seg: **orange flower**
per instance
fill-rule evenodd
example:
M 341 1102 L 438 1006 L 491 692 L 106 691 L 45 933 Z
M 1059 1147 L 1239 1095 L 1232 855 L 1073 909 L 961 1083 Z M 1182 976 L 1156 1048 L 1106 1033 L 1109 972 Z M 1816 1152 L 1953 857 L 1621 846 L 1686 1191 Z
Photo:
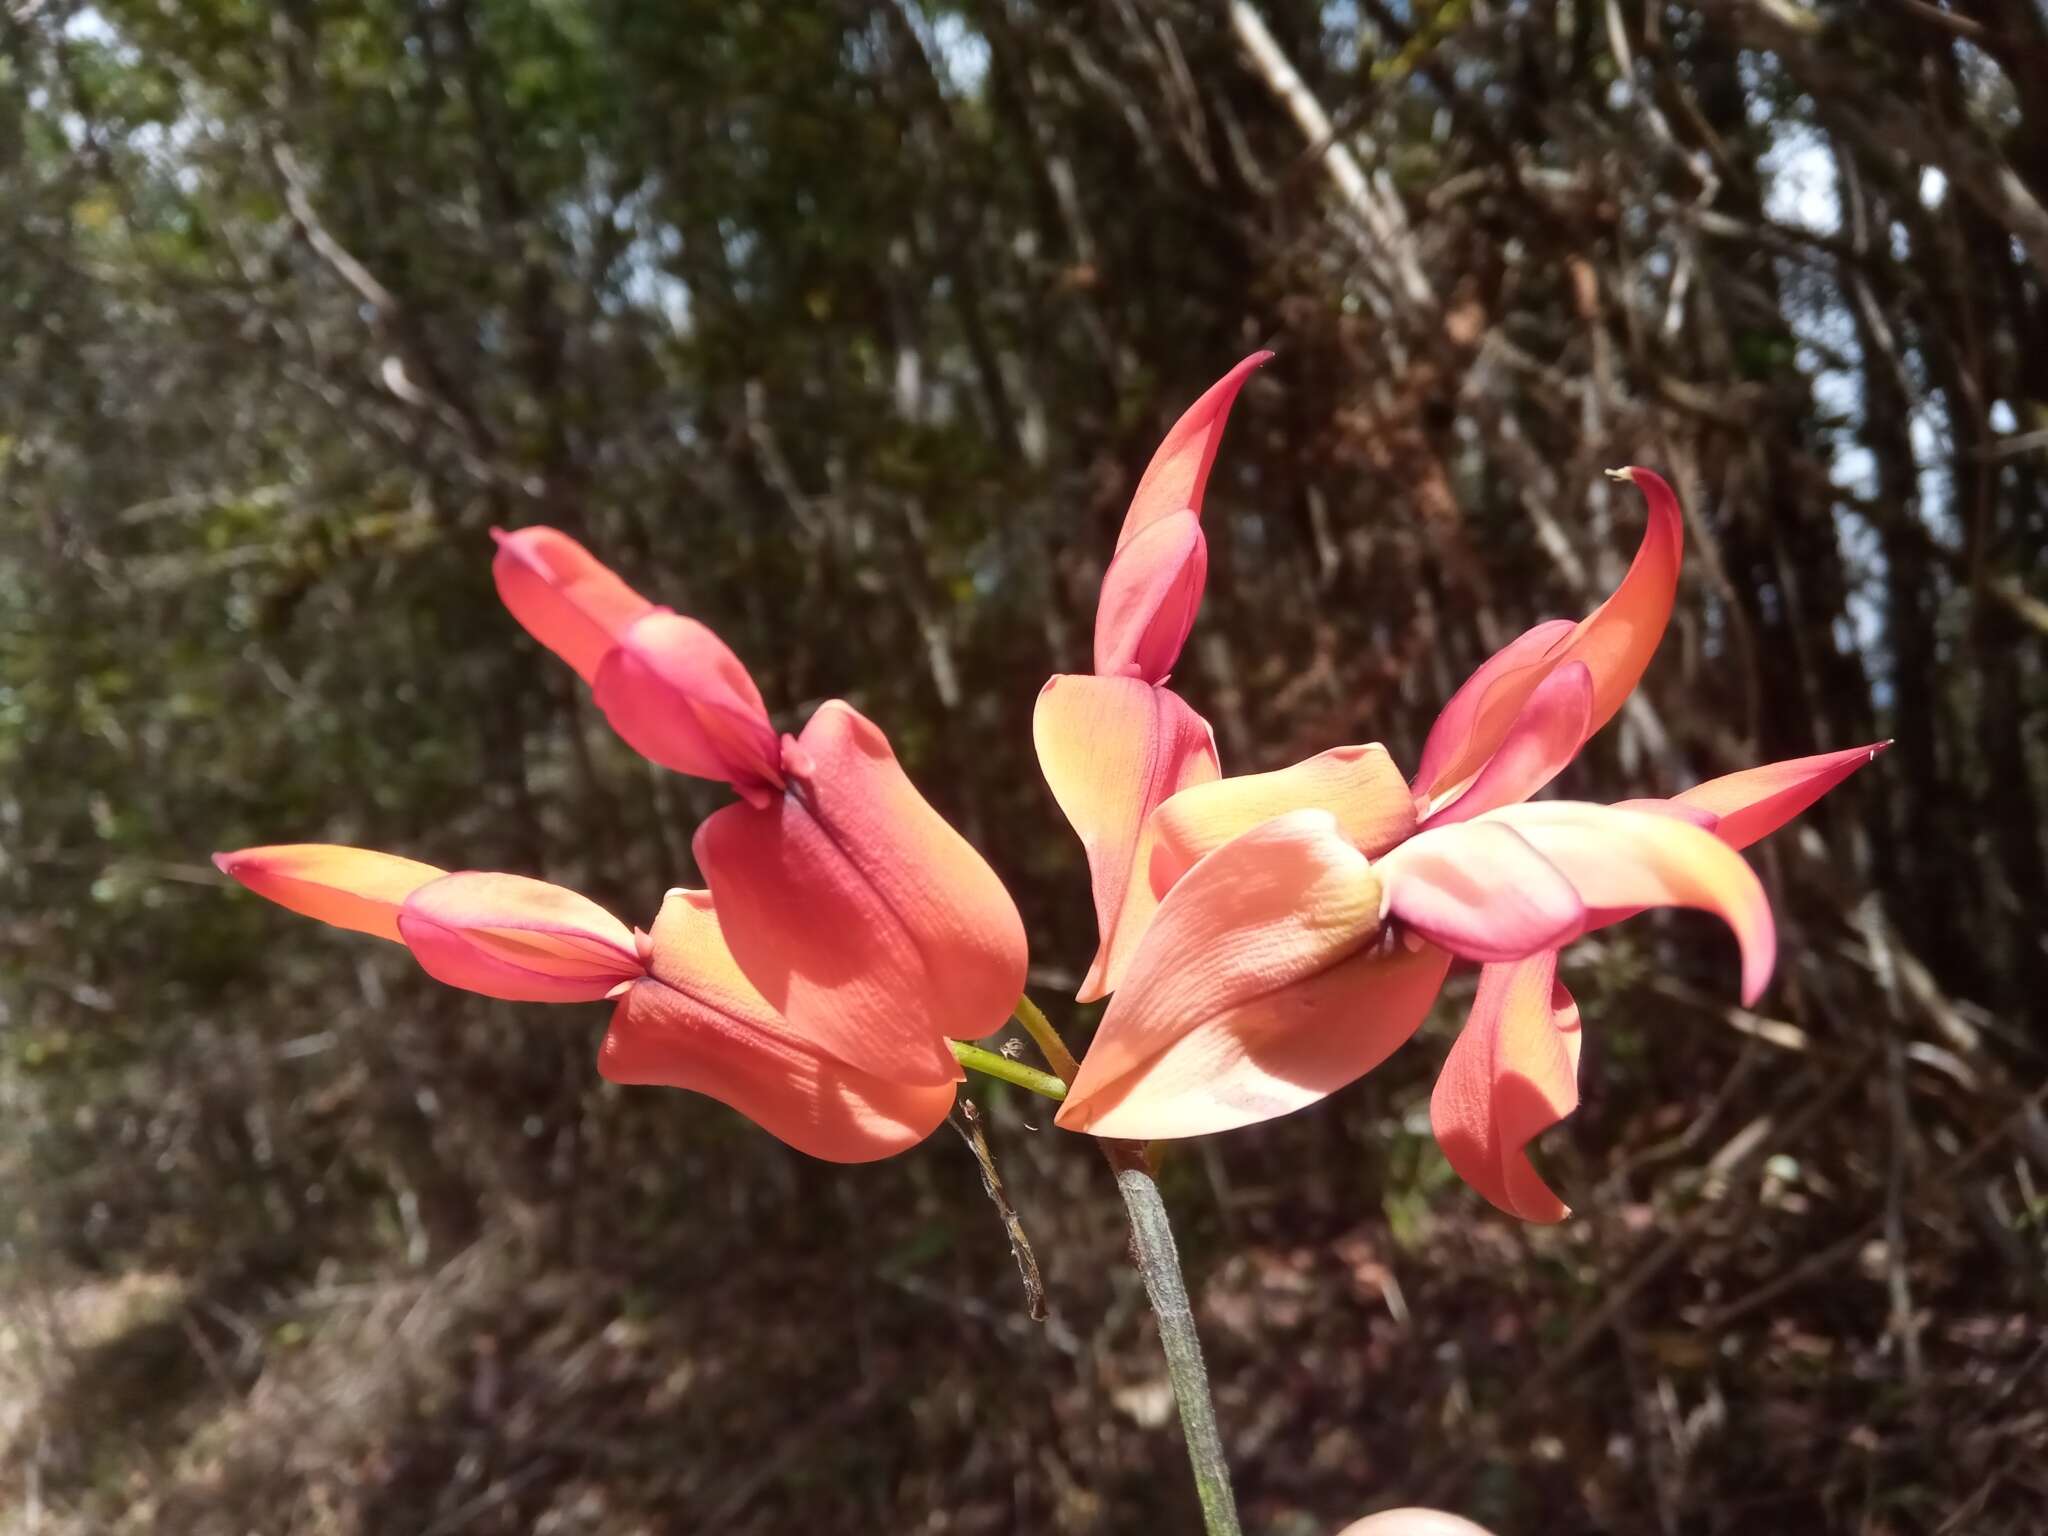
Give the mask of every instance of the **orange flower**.
M 443 871 L 416 861 L 356 848 L 289 844 L 216 855 L 217 866 L 250 889 L 306 916 L 402 943 L 436 980 L 483 995 L 519 1001 L 572 1002 L 618 999 L 599 1058 L 600 1073 L 617 1082 L 686 1088 L 725 1102 L 800 1151 L 831 1161 L 861 1162 L 889 1155 L 921 1141 L 945 1117 L 954 1099 L 954 1086 L 905 1083 L 847 1063 L 768 1004 L 735 964 L 707 892 L 671 891 L 650 935 L 633 930 L 587 898 L 559 886 L 512 874 Z
M 993 869 L 926 802 L 902 770 L 881 730 L 841 700 L 821 705 L 799 737 L 778 736 L 754 682 L 736 656 L 703 624 L 647 603 L 567 536 L 540 527 L 500 536 L 494 572 L 507 605 L 530 633 L 592 682 L 596 703 L 629 746 L 673 771 L 730 782 L 744 802 L 715 812 L 698 830 L 693 847 L 717 905 L 725 941 L 750 984 L 791 1024 L 848 1063 L 908 1084 L 952 1084 L 962 1076 L 946 1040 L 982 1036 L 1003 1026 L 1023 989 L 1027 953 L 1021 918 Z
M 1273 354 L 1263 351 L 1246 358 L 1201 396 L 1170 429 L 1139 481 L 1099 594 L 1092 675 L 1054 675 L 1043 688 L 1034 715 L 1033 734 L 1040 765 L 1059 807 L 1080 837 L 1088 859 L 1100 944 L 1077 996 L 1083 1003 L 1105 996 L 1119 985 L 1158 903 L 1149 873 L 1153 847 L 1151 813 L 1176 792 L 1217 779 L 1220 772 L 1212 730 L 1206 721 L 1165 685 L 1194 620 L 1206 577 L 1207 555 L 1200 514 L 1206 483 L 1234 400 L 1248 375 Z
M 1674 602 L 1683 530 L 1675 497 L 1660 476 L 1637 468 L 1615 473 L 1644 490 L 1651 520 L 1622 586 L 1584 621 L 1540 624 L 1485 662 L 1446 705 L 1407 784 L 1379 745 L 1339 748 L 1274 772 L 1195 785 L 1171 797 L 1152 815 L 1147 873 L 1158 907 L 1056 1121 L 1066 1128 L 1131 1139 L 1186 1136 L 1257 1122 L 1316 1101 L 1378 1064 L 1421 1024 L 1454 957 L 1482 963 L 1479 992 L 1432 1097 L 1432 1127 L 1455 1170 L 1496 1205 L 1532 1220 L 1558 1220 L 1567 1212 L 1526 1161 L 1526 1143 L 1577 1105 L 1578 1009 L 1555 976 L 1558 949 L 1577 936 L 1651 906 L 1689 906 L 1720 914 L 1739 940 L 1745 1003 L 1762 992 L 1775 960 L 1775 928 L 1762 888 L 1736 850 L 1787 821 L 1881 750 L 1877 745 L 1760 768 L 1704 784 L 1674 799 L 1604 806 L 1562 801 L 1527 803 L 1619 708 L 1653 654 Z

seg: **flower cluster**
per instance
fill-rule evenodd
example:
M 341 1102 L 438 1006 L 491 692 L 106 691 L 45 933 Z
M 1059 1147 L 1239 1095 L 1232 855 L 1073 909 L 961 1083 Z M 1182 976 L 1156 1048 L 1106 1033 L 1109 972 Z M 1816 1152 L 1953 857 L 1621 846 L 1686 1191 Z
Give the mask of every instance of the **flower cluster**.
M 1417 1030 L 1456 959 L 1481 965 L 1477 995 L 1431 1099 L 1435 1134 L 1456 1171 L 1503 1210 L 1552 1221 L 1566 1210 L 1528 1163 L 1526 1144 L 1577 1105 L 1578 1011 L 1556 975 L 1558 951 L 1575 938 L 1653 905 L 1698 907 L 1723 917 L 1739 942 L 1745 1002 L 1766 986 L 1776 955 L 1772 913 L 1740 849 L 1783 824 L 1875 755 L 1882 743 L 1732 774 L 1669 799 L 1606 805 L 1532 799 L 1622 707 L 1656 649 L 1676 596 L 1684 527 L 1671 487 L 1646 468 L 1612 472 L 1644 494 L 1649 525 L 1625 580 L 1589 617 L 1540 623 L 1483 664 L 1444 707 L 1408 779 L 1382 745 L 1339 746 L 1282 770 L 1224 778 L 1209 724 L 1168 686 L 1207 579 L 1202 499 L 1231 407 L 1262 352 L 1221 378 L 1172 428 L 1141 478 L 1101 586 L 1091 674 L 1053 676 L 1038 697 L 1032 735 L 1049 789 L 1086 849 L 1100 941 L 1078 997 L 1113 998 L 1056 1120 L 1066 1129 L 1122 1138 L 1173 1138 L 1249 1125 L 1313 1103 L 1372 1069 Z M 646 932 L 574 892 L 515 874 L 445 871 L 394 855 L 320 844 L 256 848 L 216 857 L 234 879 L 296 912 L 404 944 L 436 979 L 493 997 L 548 1002 L 616 1000 L 598 1063 L 611 1080 L 687 1088 L 725 1101 L 798 1149 L 839 1162 L 879 1158 L 919 1142 L 949 1111 L 961 1073 L 952 1044 L 1002 1027 L 1023 989 L 1027 944 L 1015 906 L 994 872 L 917 792 L 879 728 L 841 700 L 821 705 L 799 735 L 779 735 L 744 664 L 703 624 L 646 600 L 566 534 L 542 526 L 498 535 L 494 580 L 514 618 L 580 675 L 615 732 L 655 764 L 730 784 L 740 798 L 703 821 L 692 845 L 709 890 L 672 890 Z
M 304 915 L 403 943 L 435 979 L 492 997 L 554 1003 L 617 999 L 598 1065 L 612 1081 L 688 1088 L 724 1101 L 798 1149 L 832 1161 L 870 1161 L 916 1145 L 947 1115 L 962 1073 L 947 1040 L 987 1035 L 1007 1021 L 1023 988 L 1027 949 L 1020 916 L 998 876 L 909 782 L 881 730 L 842 700 L 822 704 L 798 736 L 777 736 L 756 685 L 736 656 L 704 625 L 647 601 L 567 535 L 539 526 L 496 537 L 495 584 L 513 616 L 592 687 L 597 705 L 618 733 L 641 754 L 673 771 L 729 782 L 741 798 L 703 821 L 692 845 L 709 890 L 671 890 L 648 932 L 637 931 L 578 893 L 519 875 L 444 871 L 393 855 L 326 845 L 265 846 L 216 856 L 220 868 L 252 890 Z
M 1263 353 L 1243 362 L 1190 410 L 1152 462 L 1102 588 L 1095 678 L 1052 678 L 1036 716 L 1040 763 L 1090 856 L 1103 945 L 1081 997 L 1116 993 L 1056 1121 L 1065 1128 L 1114 1137 L 1169 1139 L 1251 1125 L 1311 1104 L 1369 1071 L 1416 1032 L 1455 958 L 1481 963 L 1477 997 L 1432 1094 L 1432 1127 L 1452 1167 L 1498 1207 L 1531 1220 L 1559 1220 L 1567 1211 L 1526 1160 L 1526 1143 L 1577 1106 L 1578 1010 L 1555 974 L 1560 947 L 1649 906 L 1698 907 L 1722 916 L 1739 941 L 1745 1003 L 1766 986 L 1776 955 L 1772 915 L 1759 881 L 1736 851 L 1785 823 L 1882 750 L 1883 743 L 1733 773 L 1670 798 L 1611 805 L 1532 799 L 1622 707 L 1654 653 L 1674 603 L 1683 543 L 1682 517 L 1669 484 L 1643 467 L 1609 472 L 1643 492 L 1650 521 L 1621 586 L 1586 619 L 1542 622 L 1489 658 L 1445 705 L 1408 780 L 1382 745 L 1340 746 L 1278 771 L 1222 779 L 1207 726 L 1162 685 L 1188 632 L 1205 565 L 1196 517 L 1230 401 Z M 1175 536 L 1149 539 L 1166 486 L 1186 505 Z M 1131 656 L 1150 697 L 1130 691 Z

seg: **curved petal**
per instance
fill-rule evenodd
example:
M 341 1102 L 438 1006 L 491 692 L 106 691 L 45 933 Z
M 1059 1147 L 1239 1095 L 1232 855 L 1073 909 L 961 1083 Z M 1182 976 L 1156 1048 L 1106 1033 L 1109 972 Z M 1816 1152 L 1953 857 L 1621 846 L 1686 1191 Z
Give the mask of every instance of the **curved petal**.
M 1158 904 L 1149 870 L 1155 835 L 1151 813 L 1178 791 L 1216 779 L 1220 771 L 1210 726 L 1176 694 L 1134 678 L 1055 675 L 1043 687 L 1034 712 L 1033 737 L 1041 769 L 1059 807 L 1080 838 L 1088 859 L 1100 944 L 1077 996 L 1084 1003 L 1106 995 L 1118 986 Z
M 599 1072 L 612 1082 L 672 1087 L 702 1093 L 730 1106 L 800 1152 L 829 1161 L 855 1163 L 886 1157 L 921 1142 L 944 1118 L 956 1098 L 953 1084 L 925 1086 L 893 1082 L 842 1062 L 797 1032 L 747 980 L 730 953 L 707 891 L 671 891 L 652 930 L 649 978 L 634 983 L 621 998 L 599 1054 Z
M 1639 465 L 1608 472 L 1612 478 L 1634 484 L 1644 494 L 1648 519 L 1643 539 L 1629 569 L 1614 593 L 1580 624 L 1553 658 L 1558 665 L 1579 660 L 1590 668 L 1595 692 L 1589 736 L 1596 733 L 1613 717 L 1642 676 L 1664 632 L 1674 603 L 1683 550 L 1683 522 L 1673 490 L 1661 476 Z
M 1714 815 L 1716 835 L 1736 849 L 1744 848 L 1784 825 L 1891 745 L 1886 740 L 1847 750 L 1772 763 L 1707 781 L 1673 797 L 1675 806 Z
M 1456 693 L 1431 731 L 1414 784 L 1420 799 L 1442 805 L 1481 768 L 1504 738 L 1532 692 L 1555 669 L 1576 660 L 1588 666 L 1594 690 L 1588 739 L 1611 719 L 1642 675 L 1664 631 L 1674 602 L 1683 546 L 1682 517 L 1670 486 L 1651 470 L 1633 467 L 1608 473 L 1638 486 L 1646 498 L 1648 519 L 1643 540 L 1621 584 L 1594 612 L 1566 631 L 1559 620 L 1537 625 L 1487 661 Z
M 706 625 L 660 608 L 634 622 L 598 667 L 594 699 L 618 734 L 640 754 L 676 772 L 731 782 L 751 803 L 761 804 L 783 785 L 779 741 L 755 684 L 738 658 Z
M 1534 689 L 1501 742 L 1469 785 L 1453 802 L 1428 814 L 1425 824 L 1432 827 L 1466 820 L 1485 811 L 1524 801 L 1551 781 L 1574 757 L 1588 736 L 1593 702 L 1591 671 L 1581 662 L 1568 662 L 1555 669 Z
M 1535 686 L 1549 673 L 1551 653 L 1576 627 L 1571 620 L 1558 619 L 1537 624 L 1491 656 L 1454 693 L 1431 727 L 1413 783 L 1418 800 L 1428 803 L 1443 798 L 1478 771 L 1513 722 Z
M 598 1000 L 645 973 L 632 930 L 587 897 L 547 882 L 511 874 L 461 871 L 416 889 L 398 912 L 398 931 L 423 968 L 441 982 L 488 996 L 516 1001 L 571 1002 Z
M 1503 808 L 1464 826 L 1505 826 L 1518 833 L 1569 880 L 1588 910 L 1588 928 L 1610 919 L 1605 914 L 1658 906 L 1690 906 L 1718 914 L 1734 932 L 1742 952 L 1742 1000 L 1752 1003 L 1767 983 L 1775 960 L 1775 927 L 1766 896 L 1750 866 L 1719 837 L 1675 816 L 1570 801 L 1544 801 Z
M 1152 522 L 1118 551 L 1105 574 L 1098 605 L 1094 647 L 1094 672 L 1104 676 L 1134 676 L 1149 683 L 1162 682 L 1169 674 L 1193 625 L 1208 570 L 1206 542 L 1196 513 L 1183 509 Z
M 1329 813 L 1306 809 L 1267 821 L 1203 860 L 1168 894 L 1081 1064 L 1056 1122 L 1070 1130 L 1133 1138 L 1190 1136 L 1263 1121 L 1313 1103 L 1371 1069 L 1414 1032 L 1441 984 L 1449 957 L 1435 948 L 1378 945 L 1380 888 L 1366 859 L 1342 837 Z
M 836 699 L 822 705 L 785 756 L 792 788 L 763 806 L 737 804 L 718 811 L 699 827 L 693 847 L 718 906 L 726 941 L 742 971 L 795 1030 L 846 1062 L 899 1082 L 931 1085 L 956 1082 L 962 1074 L 945 1041 L 988 1034 L 1005 1023 L 1023 990 L 1027 953 L 1021 918 L 1003 884 L 981 856 L 930 806 L 903 772 L 880 729 Z
M 1335 748 L 1281 769 L 1194 784 L 1167 799 L 1150 818 L 1154 840 L 1148 864 L 1152 891 L 1162 897 L 1198 860 L 1262 823 L 1290 811 L 1309 808 L 1326 810 L 1335 816 L 1341 836 L 1369 858 L 1376 858 L 1414 833 L 1416 826 L 1413 798 L 1383 745 L 1371 744 Z
M 340 845 L 310 844 L 262 846 L 212 855 L 217 867 L 250 890 L 292 911 L 337 926 L 402 943 L 397 924 L 398 907 L 418 888 L 445 875 L 439 868 L 408 858 Z
M 1447 1159 L 1463 1179 L 1498 1208 L 1531 1222 L 1557 1222 L 1570 1213 L 1531 1166 L 1524 1149 L 1536 1136 L 1569 1115 L 1579 1104 L 1577 1080 L 1581 1038 L 1578 1006 L 1555 976 L 1557 953 L 1551 949 L 1514 963 L 1485 965 L 1469 1017 L 1446 1060 L 1431 1097 L 1431 1127 Z
M 494 528 L 491 533 L 499 548 L 493 562 L 493 578 L 502 600 L 521 625 L 538 641 L 572 667 L 586 683 L 594 683 L 599 665 L 620 634 L 654 606 L 587 551 L 578 541 L 550 527 L 536 526 L 509 533 Z
M 1270 351 L 1259 351 L 1242 360 L 1192 404 L 1168 432 L 1141 477 L 1115 546 L 1119 552 L 1152 522 L 1187 509 L 1199 516 L 1207 480 L 1234 400 L 1251 372 L 1275 355 Z
M 1571 881 L 1526 840 L 1505 826 L 1476 821 L 1425 829 L 1389 853 L 1375 868 L 1384 887 L 1384 912 L 1458 957 L 1486 962 L 1514 961 L 1566 942 L 1585 928 L 1587 910 Z

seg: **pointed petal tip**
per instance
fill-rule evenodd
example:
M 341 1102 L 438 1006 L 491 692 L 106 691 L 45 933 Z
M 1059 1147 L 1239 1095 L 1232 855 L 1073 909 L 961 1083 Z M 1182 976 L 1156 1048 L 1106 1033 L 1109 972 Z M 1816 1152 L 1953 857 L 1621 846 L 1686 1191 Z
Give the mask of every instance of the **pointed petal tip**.
M 245 888 L 287 909 L 325 923 L 400 943 L 396 915 L 402 903 L 418 888 L 442 877 L 444 871 L 416 860 L 343 845 L 293 844 L 252 847 L 213 855 L 216 867 Z
M 506 608 L 537 642 L 568 664 L 587 683 L 594 683 L 599 664 L 628 627 L 655 607 L 574 538 L 548 525 L 533 525 L 509 531 L 494 528 L 493 581 Z
M 1555 979 L 1557 952 L 1547 950 L 1515 963 L 1484 966 L 1468 1017 L 1445 1060 L 1429 1100 L 1432 1132 L 1455 1172 L 1495 1207 L 1524 1221 L 1549 1225 L 1563 1220 L 1570 1212 L 1530 1162 L 1527 1149 L 1535 1138 L 1572 1114 L 1580 1103 L 1577 1082 L 1581 1040 L 1579 1012 L 1568 990 Z
M 1247 377 L 1274 355 L 1264 349 L 1242 359 L 1198 397 L 1170 427 L 1141 476 L 1117 539 L 1118 551 L 1155 520 L 1185 509 L 1200 515 L 1207 482 L 1230 411 Z
M 1876 758 L 1893 743 L 1888 740 L 1825 753 L 1760 765 L 1703 782 L 1672 797 L 1673 807 L 1705 810 L 1714 814 L 1716 835 L 1735 848 L 1744 848 L 1781 828 Z

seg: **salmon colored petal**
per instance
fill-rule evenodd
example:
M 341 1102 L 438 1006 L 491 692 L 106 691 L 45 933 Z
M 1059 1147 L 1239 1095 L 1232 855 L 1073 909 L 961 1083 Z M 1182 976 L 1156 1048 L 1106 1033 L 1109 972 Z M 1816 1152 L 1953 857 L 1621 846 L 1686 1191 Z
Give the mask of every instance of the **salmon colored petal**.
M 1674 805 L 1714 815 L 1716 835 L 1736 849 L 1744 848 L 1784 825 L 1891 745 L 1886 741 L 1837 752 L 1805 757 L 1757 767 L 1707 781 L 1674 797 Z
M 1462 784 L 1477 774 L 1508 732 L 1532 692 L 1553 670 L 1575 661 L 1588 666 L 1594 691 L 1588 738 L 1609 721 L 1638 682 L 1663 634 L 1674 602 L 1683 546 L 1682 518 L 1670 486 L 1651 470 L 1635 467 L 1609 473 L 1642 489 L 1649 510 L 1643 541 L 1620 585 L 1595 611 L 1573 627 L 1554 620 L 1533 628 L 1487 661 L 1453 697 L 1431 731 L 1415 781 L 1418 798 L 1433 804 L 1447 804 Z
M 1152 816 L 1153 845 L 1149 863 L 1152 890 L 1162 897 L 1198 860 L 1262 823 L 1293 810 L 1315 808 L 1335 815 L 1341 836 L 1370 858 L 1377 858 L 1416 831 L 1413 797 L 1383 745 L 1337 747 L 1285 768 L 1194 785 L 1170 797 Z
M 1576 627 L 1571 620 L 1557 619 L 1535 625 L 1481 664 L 1444 706 L 1427 737 L 1413 785 L 1418 800 L 1428 803 L 1444 798 L 1476 773 L 1514 722 L 1529 695 L 1551 670 L 1550 655 Z
M 1384 888 L 1385 913 L 1456 956 L 1486 962 L 1516 960 L 1567 941 L 1582 931 L 1588 914 L 1570 879 L 1513 830 L 1481 820 L 1425 829 L 1389 853 L 1375 868 Z
M 493 577 L 501 598 L 520 624 L 537 640 L 571 666 L 586 683 L 594 683 L 599 665 L 620 634 L 654 606 L 595 558 L 576 540 L 550 527 L 537 526 L 510 533 L 492 529 L 499 550 L 493 562 Z
M 1192 627 L 1201 598 L 1207 571 L 1206 541 L 1196 513 L 1184 509 L 1151 522 L 1118 551 L 1105 574 L 1098 606 L 1094 650 L 1094 671 L 1101 676 L 1134 676 L 1150 683 L 1162 682 L 1169 674 Z
M 1205 1015 L 1193 1027 L 1166 1043 L 1141 1069 L 1104 1084 L 1076 1107 L 1072 1095 L 1055 1118 L 1063 1128 L 1101 1136 L 1145 1140 L 1207 1134 L 1255 1124 L 1310 1106 L 1367 1074 L 1415 1034 L 1441 989 L 1451 956 L 1431 945 L 1363 950 L 1315 975 Z
M 1501 742 L 1465 791 L 1447 806 L 1430 813 L 1425 824 L 1435 826 L 1462 821 L 1500 806 L 1522 802 L 1549 783 L 1574 757 L 1588 736 L 1593 702 L 1591 670 L 1580 662 L 1568 662 L 1554 670 L 1534 689 Z
M 433 866 L 402 857 L 340 845 L 309 844 L 258 847 L 213 855 L 215 866 L 252 891 L 292 911 L 335 926 L 402 943 L 396 920 L 400 905 L 419 887 L 441 878 L 445 872 Z
M 982 1036 L 1002 1026 L 1023 991 L 1027 954 L 1021 918 L 1000 880 L 978 853 L 927 803 L 901 769 L 882 732 L 845 703 L 832 700 L 821 707 L 786 754 L 791 789 L 763 806 L 732 805 L 702 823 L 693 846 L 718 906 L 726 941 L 743 972 L 796 1031 L 846 1062 L 899 1082 L 929 1085 L 957 1082 L 961 1075 L 946 1039 Z
M 839 1060 L 797 1032 L 744 977 L 726 944 L 708 892 L 671 891 L 653 928 L 649 978 L 634 983 L 619 1002 L 599 1055 L 600 1074 L 614 1082 L 679 1088 L 704 1094 L 732 1107 L 799 1151 L 831 1162 L 858 1163 L 892 1155 L 922 1141 L 945 1117 L 955 1100 L 954 1085 L 919 1086 L 892 1082 Z
M 1580 624 L 1554 657 L 1557 664 L 1582 661 L 1591 671 L 1595 691 L 1590 735 L 1597 733 L 1617 712 L 1646 669 L 1666 627 L 1674 603 L 1683 550 L 1683 523 L 1676 497 L 1668 483 L 1653 471 L 1638 466 L 1610 472 L 1610 477 L 1632 483 L 1644 494 L 1648 516 L 1644 537 L 1627 573 L 1613 594 Z
M 1164 437 L 1140 480 L 1117 541 L 1118 553 L 1151 523 L 1186 509 L 1200 515 L 1207 480 L 1234 400 L 1251 372 L 1275 355 L 1267 350 L 1247 356 L 1192 404 Z
M 1656 906 L 1684 906 L 1717 913 L 1734 931 L 1742 952 L 1742 1000 L 1752 1003 L 1767 983 L 1775 961 L 1775 929 L 1767 898 L 1750 865 L 1717 836 L 1674 816 L 1568 801 L 1544 801 L 1503 808 L 1465 826 L 1506 826 L 1519 834 L 1569 880 L 1588 909 L 1588 927 L 1610 919 L 1602 915 Z
M 763 804 L 783 783 L 779 740 L 754 682 L 734 653 L 704 624 L 659 608 L 632 624 L 597 669 L 595 700 L 619 735 L 640 754 L 676 772 L 728 781 L 755 805 Z
M 1458 1175 L 1500 1209 L 1531 1222 L 1560 1222 L 1569 1211 L 1534 1170 L 1524 1149 L 1539 1134 L 1568 1116 L 1579 1104 L 1577 1081 L 1581 1036 L 1577 1005 L 1555 977 L 1557 954 L 1553 949 L 1514 963 L 1483 966 L 1470 1016 L 1447 1057 L 1431 1098 L 1431 1122 L 1437 1140 Z
M 1077 999 L 1091 1002 L 1116 989 L 1158 904 L 1149 872 L 1155 836 L 1151 813 L 1179 791 L 1217 779 L 1219 770 L 1211 727 L 1176 694 L 1134 678 L 1056 675 L 1045 684 L 1034 711 L 1033 734 L 1040 766 L 1057 803 L 1081 840 L 1089 861 L 1100 943 Z
M 1366 859 L 1344 839 L 1329 813 L 1305 809 L 1268 821 L 1203 860 L 1168 894 L 1081 1064 L 1056 1122 L 1070 1130 L 1132 1138 L 1183 1137 L 1257 1123 L 1313 1103 L 1374 1067 L 1415 1030 L 1440 985 L 1449 957 L 1431 947 L 1383 949 L 1378 942 L 1380 887 Z
M 587 898 L 551 883 L 512 874 L 464 872 L 446 876 L 414 891 L 399 912 L 397 928 L 426 972 L 445 983 L 488 996 L 516 1001 L 571 1002 L 599 1000 L 645 972 L 631 928 Z

